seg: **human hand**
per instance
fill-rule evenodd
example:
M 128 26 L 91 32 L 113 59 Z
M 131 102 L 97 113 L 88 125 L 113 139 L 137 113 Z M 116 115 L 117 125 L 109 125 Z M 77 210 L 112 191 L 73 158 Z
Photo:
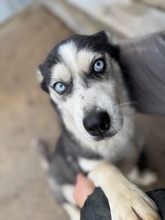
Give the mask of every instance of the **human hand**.
M 87 199 L 88 195 L 92 194 L 92 191 L 93 193 L 95 187 L 92 181 L 87 178 L 87 177 L 80 173 L 79 175 L 78 173 L 76 184 L 75 186 L 73 196 L 74 194 L 74 198 L 79 207 L 82 208 L 86 199 Z
M 74 192 L 74 197 L 77 203 L 81 208 L 81 220 L 87 220 L 101 219 L 110 220 L 112 215 L 113 219 L 125 219 L 132 219 L 136 219 L 137 217 L 136 213 L 141 216 L 145 219 L 160 219 L 156 211 L 156 207 L 152 201 L 139 189 L 135 185 L 130 182 L 122 175 L 115 169 L 113 171 L 113 167 L 111 167 L 111 171 L 106 169 L 105 171 L 107 171 L 105 177 L 103 172 L 99 172 L 97 176 L 101 178 L 99 182 L 103 188 L 106 194 L 106 197 L 101 188 L 96 187 L 94 191 L 94 186 L 92 182 L 86 177 L 81 174 L 77 175 L 77 181 Z M 119 183 L 122 184 L 122 192 L 121 192 L 117 186 L 117 192 L 115 188 L 117 184 L 115 174 L 120 179 Z M 111 187 L 107 187 L 107 181 L 104 181 L 106 178 L 111 179 Z M 113 174 L 115 181 L 114 185 L 112 180 L 108 174 Z M 136 212 L 134 213 L 130 208 L 132 205 Z M 123 192 L 125 192 L 125 196 L 121 198 Z M 111 203 L 111 210 L 110 212 L 109 202 Z M 110 195 L 111 201 L 107 201 Z M 123 210 L 123 204 L 124 206 L 124 212 L 118 210 Z M 98 170 L 102 171 L 101 168 Z M 131 201 L 129 196 L 131 196 Z M 124 181 L 121 179 L 124 178 Z M 96 174 L 98 173 L 93 173 Z M 162 200 L 161 203 L 162 205 Z

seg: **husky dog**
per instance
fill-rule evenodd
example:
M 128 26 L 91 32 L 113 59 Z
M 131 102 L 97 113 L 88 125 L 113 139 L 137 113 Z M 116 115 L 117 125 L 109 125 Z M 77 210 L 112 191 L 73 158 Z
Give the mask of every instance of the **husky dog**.
M 55 194 L 57 200 L 63 204 L 69 203 L 75 204 L 72 196 L 72 192 L 76 176 L 79 172 L 88 173 L 103 162 L 115 164 L 121 170 L 123 174 L 129 176 L 136 163 L 143 144 L 136 131 L 135 120 L 135 112 L 134 108 L 131 104 L 127 88 L 126 87 L 119 61 L 119 48 L 111 42 L 111 36 L 107 31 L 102 31 L 90 36 L 80 35 L 75 35 L 55 46 L 49 54 L 43 64 L 39 65 L 38 75 L 42 89 L 49 93 L 52 105 L 60 117 L 63 130 L 56 147 L 55 152 L 52 156 L 47 155 L 49 178 L 49 182 Z M 68 210 L 68 205 L 64 207 Z

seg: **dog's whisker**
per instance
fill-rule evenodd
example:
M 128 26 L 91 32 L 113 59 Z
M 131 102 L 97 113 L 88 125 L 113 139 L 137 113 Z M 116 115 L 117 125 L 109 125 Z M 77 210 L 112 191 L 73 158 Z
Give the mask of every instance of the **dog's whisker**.
M 121 103 L 117 105 L 114 106 L 116 107 L 126 105 L 128 106 L 137 104 L 138 103 L 134 101 L 130 101 L 130 102 Z

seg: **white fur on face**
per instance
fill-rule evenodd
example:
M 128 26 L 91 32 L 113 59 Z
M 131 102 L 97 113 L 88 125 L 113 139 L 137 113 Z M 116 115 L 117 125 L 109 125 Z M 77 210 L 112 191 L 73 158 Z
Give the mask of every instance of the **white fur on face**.
M 102 163 L 103 163 L 104 160 L 102 159 L 98 160 L 100 159 L 93 160 L 95 159 L 89 159 L 81 157 L 78 158 L 79 164 L 81 168 L 84 172 L 89 172 L 95 168 Z
M 52 72 L 51 77 L 51 81 L 54 85 L 55 82 L 59 82 L 63 81 L 69 83 L 71 79 L 71 75 L 67 67 L 60 63 L 59 63 L 54 66 L 53 67 L 51 72 Z
M 114 66 L 115 76 L 113 73 L 109 63 L 110 61 L 107 54 L 106 56 L 108 72 L 105 73 L 108 75 L 107 80 L 95 80 L 97 79 L 90 80 L 90 84 L 89 88 L 84 86 L 85 82 L 83 82 L 83 75 L 86 74 L 87 75 L 90 69 L 92 61 L 102 57 L 102 54 L 101 54 L 84 49 L 78 51 L 75 44 L 70 41 L 69 43 L 61 45 L 58 52 L 61 58 L 62 62 L 56 65 L 52 68 L 51 75 L 51 85 L 61 80 L 67 83 L 73 78 L 73 83 L 72 94 L 65 98 L 65 102 L 62 95 L 57 94 L 52 88 L 49 88 L 51 98 L 58 106 L 61 111 L 64 122 L 66 126 L 71 132 L 75 134 L 77 130 L 89 140 L 94 140 L 94 137 L 87 132 L 84 127 L 83 123 L 83 119 L 87 116 L 87 112 L 92 112 L 90 111 L 98 112 L 102 111 L 108 113 L 111 119 L 111 126 L 108 132 L 110 134 L 116 134 L 121 129 L 122 125 L 122 113 L 119 107 L 119 98 L 122 99 L 119 88 L 120 80 L 118 76 L 120 71 L 118 66 L 115 62 L 111 60 L 111 64 Z M 87 81 L 89 76 L 84 76 L 87 77 Z

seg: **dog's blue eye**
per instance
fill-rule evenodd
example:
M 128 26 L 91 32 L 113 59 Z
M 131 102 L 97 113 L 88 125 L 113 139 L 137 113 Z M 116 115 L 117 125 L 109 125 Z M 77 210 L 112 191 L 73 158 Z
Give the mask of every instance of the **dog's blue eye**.
M 66 87 L 63 83 L 59 82 L 57 83 L 55 83 L 54 88 L 57 93 L 62 94 L 65 92 L 66 88 Z
M 105 66 L 105 65 L 104 61 L 100 59 L 101 60 L 97 60 L 94 64 L 94 70 L 95 72 L 99 72 L 103 71 L 103 70 Z

